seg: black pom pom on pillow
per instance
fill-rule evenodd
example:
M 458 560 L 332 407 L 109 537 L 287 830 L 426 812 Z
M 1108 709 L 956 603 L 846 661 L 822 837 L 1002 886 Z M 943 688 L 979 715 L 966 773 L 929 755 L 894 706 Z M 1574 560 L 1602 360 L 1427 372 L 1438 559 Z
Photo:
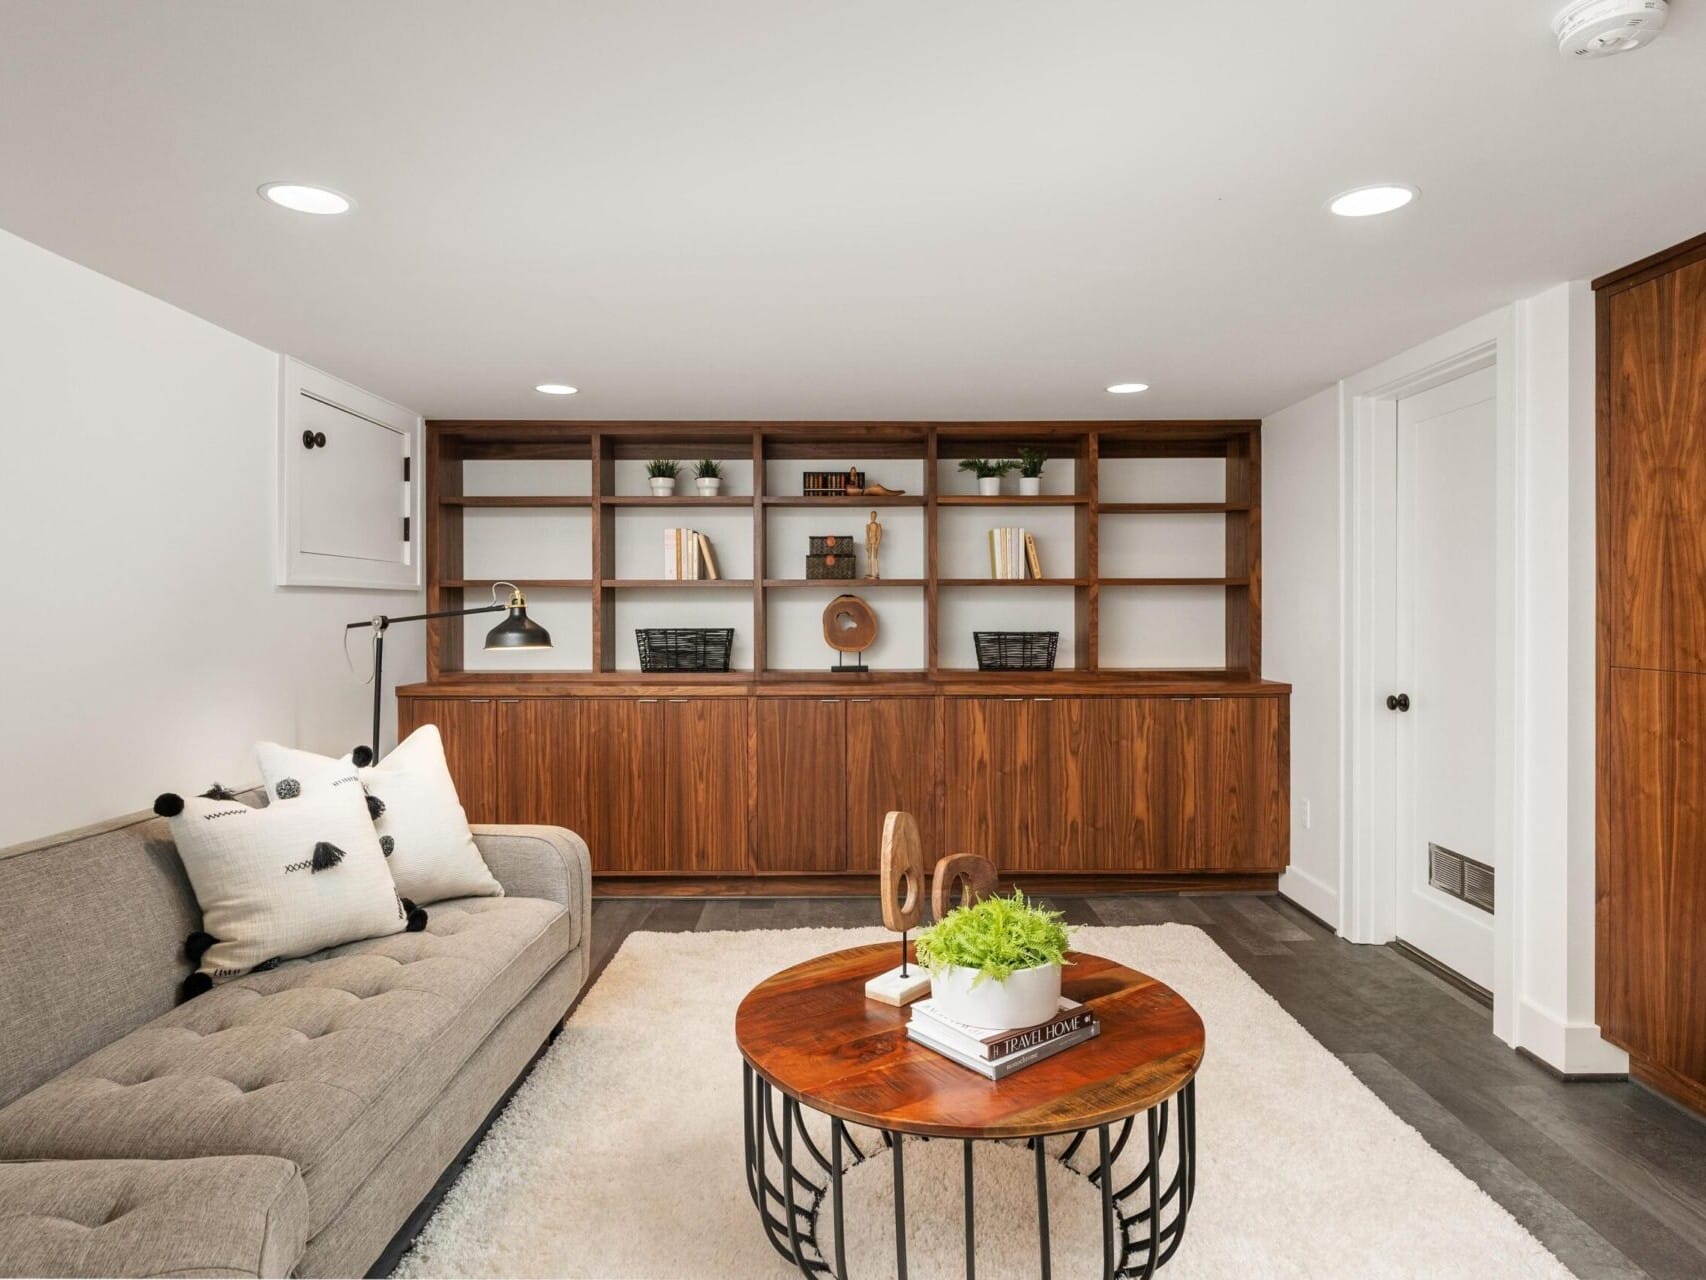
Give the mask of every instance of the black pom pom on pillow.
M 358 768 L 366 768 L 374 763 L 374 754 L 370 747 L 363 744 L 354 748 L 351 753 L 351 762 Z
M 217 942 L 216 938 L 204 931 L 198 930 L 188 935 L 184 944 L 184 953 L 192 964 L 198 964 L 207 950 Z
M 365 798 L 370 819 L 377 820 L 385 811 L 386 806 L 379 797 L 369 794 Z
M 211 989 L 213 980 L 208 975 L 198 971 L 190 974 L 181 985 L 181 992 L 182 1002 L 186 1002 Z
M 393 837 L 389 835 L 380 836 L 380 844 L 382 852 L 386 858 L 392 857 L 395 847 L 395 841 Z
M 202 798 L 224 801 L 233 801 L 237 799 L 237 795 L 220 784 L 216 782 L 208 790 L 201 793 Z
M 401 903 L 404 909 L 406 918 L 406 932 L 424 932 L 428 919 L 428 912 L 408 898 L 401 898 Z
M 156 798 L 153 807 L 153 812 L 159 816 L 169 818 L 176 816 L 183 811 L 184 803 L 182 797 L 174 793 L 163 793 Z

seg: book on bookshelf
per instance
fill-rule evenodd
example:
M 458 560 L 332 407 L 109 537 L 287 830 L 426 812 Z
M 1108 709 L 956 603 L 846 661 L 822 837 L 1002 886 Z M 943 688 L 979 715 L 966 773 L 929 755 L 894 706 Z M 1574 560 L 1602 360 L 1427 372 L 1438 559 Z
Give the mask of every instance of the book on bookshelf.
M 997 527 L 989 531 L 992 577 L 998 580 L 1023 579 L 1026 575 L 1025 541 L 1028 536 L 1027 531 L 1021 528 Z
M 1031 578 L 1042 579 L 1044 575 L 1042 570 L 1037 542 L 1033 534 L 1026 530 L 1023 535 L 1026 562 Z
M 718 580 L 721 576 L 709 539 L 702 533 L 695 533 L 695 537 L 700 569 L 700 577 L 710 580 Z
M 1093 1020 L 1077 1029 L 1030 1048 L 992 1060 L 973 1055 L 935 1034 L 934 1023 L 909 1020 L 907 1027 L 908 1038 L 991 1080 L 998 1080 L 1099 1035 L 1099 1024 Z
M 944 1015 L 930 997 L 911 1005 L 911 1016 L 936 1037 L 970 1055 L 987 1059 L 997 1059 L 1035 1047 L 1094 1023 L 1095 1015 L 1087 1006 L 1063 997 L 1056 1015 L 1047 1021 L 1028 1027 L 994 1031 L 972 1026 Z
M 664 565 L 663 576 L 665 580 L 694 580 L 720 577 L 706 537 L 695 530 L 671 528 L 664 530 Z

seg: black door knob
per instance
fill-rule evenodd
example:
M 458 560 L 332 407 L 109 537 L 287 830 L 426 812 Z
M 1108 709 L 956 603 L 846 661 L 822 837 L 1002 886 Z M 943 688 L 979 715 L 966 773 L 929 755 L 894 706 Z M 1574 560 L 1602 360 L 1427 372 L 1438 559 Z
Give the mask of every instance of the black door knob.
M 1397 694 L 1386 697 L 1386 705 L 1390 711 L 1407 712 L 1410 708 L 1411 703 L 1408 694 Z
M 311 450 L 316 447 L 325 447 L 327 442 L 324 433 L 305 429 L 302 434 L 302 442 L 305 449 Z

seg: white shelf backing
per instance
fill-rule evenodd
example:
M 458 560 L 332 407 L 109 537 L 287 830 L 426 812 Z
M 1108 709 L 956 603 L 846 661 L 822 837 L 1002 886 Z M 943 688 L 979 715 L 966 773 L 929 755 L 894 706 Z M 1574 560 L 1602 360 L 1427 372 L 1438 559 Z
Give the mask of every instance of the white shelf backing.
M 1072 496 L 1076 491 L 1076 460 L 1068 458 L 1051 458 L 1046 462 L 1041 478 L 1043 496 Z M 978 481 L 974 475 L 959 470 L 960 458 L 944 458 L 938 460 L 938 492 L 940 496 L 978 496 Z M 1019 477 L 1016 471 L 1002 478 L 1001 496 L 1019 496 Z M 1011 454 L 991 453 L 989 457 L 1017 456 L 1015 448 Z
M 1075 642 L 1076 592 L 1071 588 L 1040 587 L 1021 590 L 997 587 L 943 587 L 939 593 L 938 611 L 939 617 L 938 648 L 940 665 L 945 668 L 973 670 L 977 667 L 973 630 L 1038 631 L 1055 630 L 1061 632 L 1057 652 L 1057 670 L 1074 666 Z
M 618 460 L 613 463 L 615 496 L 651 496 L 645 460 Z M 719 458 L 723 472 L 719 496 L 751 497 L 753 491 L 752 484 L 753 468 L 749 455 L 738 458 Z M 693 472 L 698 459 L 669 454 L 681 464 L 677 474 L 674 496 L 679 498 L 698 497 Z
M 501 612 L 472 615 L 463 619 L 464 668 L 473 672 L 564 671 L 587 672 L 591 670 L 592 607 L 589 589 L 535 589 L 527 590 L 528 616 L 548 630 L 553 643 L 551 649 L 485 651 L 485 635 L 507 616 Z M 465 604 L 470 607 L 487 602 L 484 589 L 469 589 L 465 594 Z
M 765 464 L 766 495 L 772 497 L 802 497 L 802 476 L 805 471 L 838 471 L 844 473 L 852 468 L 864 473 L 867 484 L 882 484 L 891 489 L 904 489 L 909 496 L 921 496 L 924 488 L 924 463 L 922 459 L 789 459 L 767 460 Z
M 849 535 L 856 558 L 856 576 L 863 577 L 868 571 L 864 534 L 872 509 L 846 508 L 817 509 L 784 507 L 766 509 L 766 578 L 804 579 L 811 536 L 822 535 Z M 884 576 L 898 578 L 921 578 L 925 576 L 925 512 L 920 508 L 875 508 L 883 530 L 879 565 Z
M 752 577 L 752 515 L 750 509 L 673 507 L 654 510 L 639 508 L 615 508 L 615 577 L 648 580 L 664 578 L 664 530 L 671 528 L 692 528 L 709 539 L 721 578 L 743 579 Z
M 1103 503 L 1139 502 L 1225 502 L 1225 458 L 1102 458 L 1099 467 L 1099 500 Z
M 591 511 L 579 509 L 535 509 L 465 508 L 463 515 L 463 577 L 469 579 L 591 579 Z
M 1070 507 L 953 507 L 938 509 L 938 558 L 940 578 L 990 578 L 991 574 L 989 530 L 999 527 L 1022 527 L 1036 538 L 1044 578 L 1072 578 L 1078 576 L 1075 562 L 1076 510 Z
M 1187 514 L 1105 514 L 1100 517 L 1099 569 L 1101 578 L 1164 577 L 1221 577 L 1226 575 L 1226 541 L 1225 516 L 1218 514 L 1191 513 Z
M 826 670 L 838 659 L 822 635 L 822 613 L 837 593 L 831 590 L 817 591 L 772 591 L 767 598 L 767 668 L 771 670 Z M 847 589 L 867 601 L 878 619 L 878 640 L 863 656 L 866 664 L 876 669 L 919 671 L 927 665 L 924 591 L 916 587 L 890 587 L 847 584 Z
M 1225 666 L 1225 588 L 1216 587 L 1102 587 L 1100 594 L 1099 665 L 1105 669 L 1130 668 L 1212 668 Z
M 724 589 L 629 588 L 616 593 L 614 638 L 617 671 L 640 671 L 635 628 L 686 627 L 731 627 L 735 630 L 731 669 L 751 671 L 753 660 L 752 640 L 753 622 L 752 594 L 748 586 Z
M 591 463 L 586 460 L 471 459 L 463 463 L 463 493 L 468 496 L 589 496 L 591 491 Z

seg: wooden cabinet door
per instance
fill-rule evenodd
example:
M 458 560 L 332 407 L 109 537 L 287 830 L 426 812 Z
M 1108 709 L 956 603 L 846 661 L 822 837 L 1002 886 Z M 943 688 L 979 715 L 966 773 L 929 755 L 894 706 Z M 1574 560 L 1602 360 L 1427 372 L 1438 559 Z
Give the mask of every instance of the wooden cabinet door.
M 1017 839 L 997 865 L 1014 870 L 1050 870 L 1073 871 L 1085 869 L 1090 851 L 1085 822 L 1086 785 L 1083 772 L 1089 747 L 1085 733 L 1096 716 L 1095 699 L 1068 697 L 1032 697 L 1024 704 L 1018 766 Z
M 668 699 L 664 704 L 665 782 L 653 799 L 663 807 L 668 828 L 663 864 L 672 870 L 695 874 L 748 873 L 752 869 L 748 854 L 749 802 L 749 709 L 746 697 Z
M 448 767 L 470 824 L 508 821 L 505 798 L 498 762 L 497 706 L 491 698 L 405 698 L 399 700 L 399 736 L 405 736 L 424 724 L 436 725 L 444 745 Z
M 1194 734 L 1184 757 L 1195 776 L 1195 812 L 1183 826 L 1193 870 L 1262 870 L 1283 868 L 1289 832 L 1289 803 L 1284 781 L 1281 707 L 1278 698 L 1196 698 Z
M 880 866 L 881 831 L 888 811 L 905 810 L 917 820 L 927 870 L 950 850 L 943 847 L 938 793 L 942 764 L 941 699 L 930 697 L 855 697 L 846 703 L 846 787 L 847 870 L 876 872 Z
M 1085 699 L 1085 726 L 1083 734 L 1084 850 L 1081 861 L 1086 869 L 1114 872 L 1161 870 L 1173 866 L 1181 844 L 1170 825 L 1173 807 L 1171 797 L 1178 771 L 1175 748 L 1180 739 L 1175 725 L 1183 719 L 1177 703 L 1161 698 L 1109 698 Z
M 1020 839 L 1020 794 L 1025 784 L 1023 765 L 1030 721 L 1028 700 L 1021 698 L 948 698 L 944 700 L 943 770 L 945 783 L 943 813 L 943 852 L 969 852 L 992 859 L 1000 869 L 1011 865 L 1011 853 Z
M 757 871 L 782 872 L 842 871 L 847 865 L 846 705 L 841 699 L 785 698 L 756 698 L 753 705 L 756 783 L 754 864 Z
M 624 874 L 668 869 L 663 802 L 665 766 L 662 704 L 655 699 L 609 698 L 540 698 L 500 704 L 501 758 L 508 775 L 512 820 L 562 826 L 578 833 L 588 845 L 594 872 Z

